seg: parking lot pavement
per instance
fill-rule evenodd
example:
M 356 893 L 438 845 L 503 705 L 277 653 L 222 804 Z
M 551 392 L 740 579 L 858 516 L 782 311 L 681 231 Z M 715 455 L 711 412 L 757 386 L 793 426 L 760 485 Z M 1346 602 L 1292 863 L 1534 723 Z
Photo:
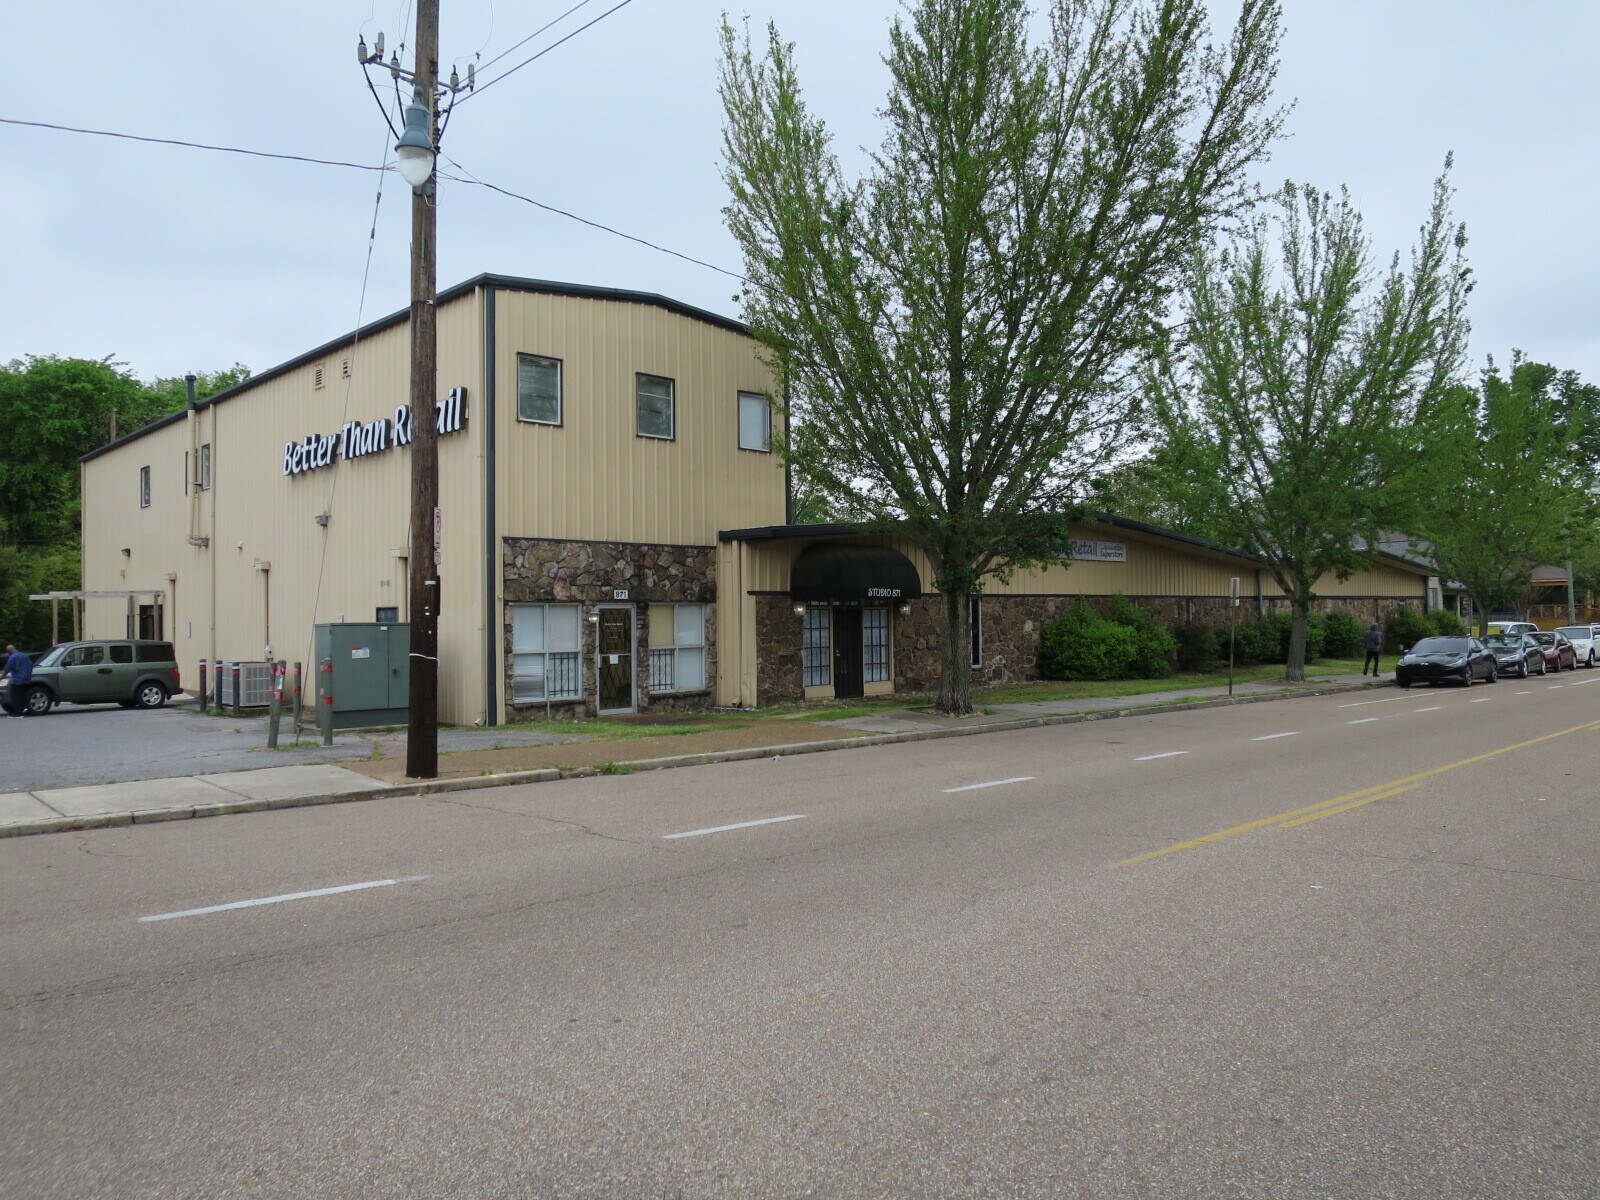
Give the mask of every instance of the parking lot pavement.
M 125 710 L 115 706 L 59 706 L 44 718 L 0 719 L 0 791 L 17 793 L 130 781 L 224 773 L 274 767 L 356 761 L 382 754 L 396 738 L 403 745 L 403 734 L 339 732 L 332 746 L 323 746 L 316 728 L 307 724 L 296 743 L 292 718 L 284 717 L 278 750 L 268 750 L 264 716 L 218 717 L 203 715 L 187 696 L 159 710 Z M 501 742 L 508 745 L 559 739 L 553 735 L 486 730 L 440 730 L 440 750 L 469 749 Z

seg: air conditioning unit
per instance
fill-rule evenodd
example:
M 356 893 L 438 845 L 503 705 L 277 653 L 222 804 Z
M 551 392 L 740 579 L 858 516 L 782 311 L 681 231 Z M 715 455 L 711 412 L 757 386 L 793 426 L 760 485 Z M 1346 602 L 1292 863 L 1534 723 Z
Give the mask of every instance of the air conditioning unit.
M 239 695 L 237 706 L 241 708 L 264 708 L 270 706 L 272 686 L 272 663 L 264 662 L 221 662 L 221 683 L 218 689 L 218 705 L 226 708 L 235 706 L 233 667 L 239 667 Z

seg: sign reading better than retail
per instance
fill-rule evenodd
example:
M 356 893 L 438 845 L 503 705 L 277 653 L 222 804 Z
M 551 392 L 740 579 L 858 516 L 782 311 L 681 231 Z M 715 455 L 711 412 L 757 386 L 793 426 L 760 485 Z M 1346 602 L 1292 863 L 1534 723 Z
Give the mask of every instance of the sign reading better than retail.
M 303 441 L 285 443 L 283 459 L 283 475 L 291 476 L 329 466 L 338 458 L 349 460 L 411 444 L 414 435 L 412 409 L 408 403 L 396 407 L 392 418 L 380 418 L 373 422 L 348 421 L 335 434 L 307 436 Z M 451 388 L 445 399 L 436 402 L 435 411 L 438 435 L 443 436 L 459 432 L 467 426 L 467 388 Z
M 1078 561 L 1125 562 L 1127 557 L 1125 544 L 1121 543 L 1090 540 L 1075 540 L 1072 544 L 1072 558 Z

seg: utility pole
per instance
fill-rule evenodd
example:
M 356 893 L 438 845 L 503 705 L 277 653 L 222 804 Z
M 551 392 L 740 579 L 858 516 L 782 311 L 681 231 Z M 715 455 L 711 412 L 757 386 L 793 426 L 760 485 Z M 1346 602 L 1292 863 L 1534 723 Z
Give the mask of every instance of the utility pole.
M 410 393 L 414 432 L 411 450 L 410 589 L 410 652 L 406 775 L 413 778 L 437 777 L 438 630 L 440 601 L 439 568 L 433 548 L 434 513 L 439 499 L 437 426 L 434 404 L 437 390 L 436 291 L 437 173 L 423 188 L 413 191 L 412 216 L 410 325 L 411 335 Z M 439 0 L 417 0 L 415 95 L 426 107 L 430 143 L 438 145 L 437 107 Z
M 412 189 L 410 406 L 412 415 L 409 579 L 410 623 L 407 760 L 407 777 L 434 778 L 437 774 L 438 633 L 440 612 L 439 480 L 436 401 L 438 395 L 436 317 L 437 148 L 441 129 L 438 51 L 440 0 L 418 0 L 414 70 L 406 71 L 397 52 L 384 62 L 382 33 L 378 34 L 372 52 L 360 37 L 356 53 L 363 68 L 386 67 L 398 86 L 401 79 L 413 84 L 413 98 L 404 110 L 404 129 L 395 148 L 397 169 Z M 453 68 L 446 88 L 451 99 L 475 88 L 475 68 L 469 63 L 464 86 Z

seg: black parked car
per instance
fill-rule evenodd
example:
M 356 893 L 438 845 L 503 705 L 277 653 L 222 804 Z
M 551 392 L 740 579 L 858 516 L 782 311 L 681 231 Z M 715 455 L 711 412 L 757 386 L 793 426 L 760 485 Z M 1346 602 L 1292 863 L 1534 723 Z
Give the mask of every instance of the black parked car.
M 1483 639 L 1483 644 L 1494 654 L 1498 674 L 1510 675 L 1525 678 L 1532 674 L 1544 675 L 1547 670 L 1545 656 L 1539 644 L 1531 635 L 1524 633 L 1491 633 Z
M 1458 683 L 1467 687 L 1478 678 L 1493 683 L 1498 676 L 1495 655 L 1474 637 L 1429 637 L 1419 641 L 1398 661 L 1395 678 L 1400 687 L 1407 688 L 1414 683 Z

